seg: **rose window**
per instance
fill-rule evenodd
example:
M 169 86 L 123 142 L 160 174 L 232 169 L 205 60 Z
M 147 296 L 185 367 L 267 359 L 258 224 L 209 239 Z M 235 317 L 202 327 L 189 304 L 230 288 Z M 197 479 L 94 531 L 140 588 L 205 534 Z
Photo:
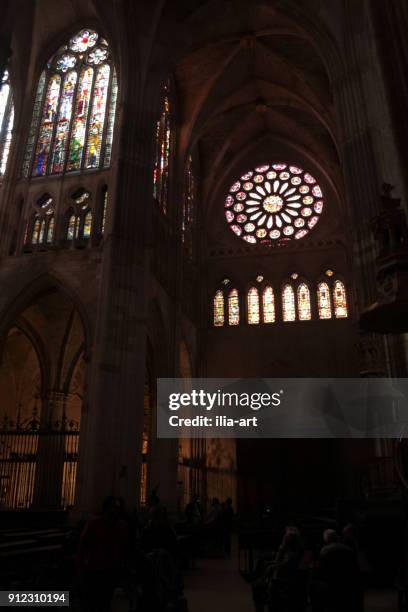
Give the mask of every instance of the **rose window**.
M 280 243 L 293 239 L 300 239 L 306 236 L 315 226 L 318 222 L 323 209 L 323 196 L 322 191 L 316 180 L 311 174 L 296 166 L 280 163 L 269 165 L 262 165 L 245 174 L 231 186 L 225 202 L 225 209 L 226 218 L 233 232 L 247 242 L 253 244 L 260 243 L 267 244 Z

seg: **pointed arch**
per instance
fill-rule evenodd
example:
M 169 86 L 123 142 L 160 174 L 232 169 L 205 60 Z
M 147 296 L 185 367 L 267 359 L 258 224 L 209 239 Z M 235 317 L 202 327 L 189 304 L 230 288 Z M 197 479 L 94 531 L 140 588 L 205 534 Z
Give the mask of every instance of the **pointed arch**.
M 330 289 L 328 283 L 324 282 L 320 282 L 318 285 L 317 295 L 319 318 L 322 319 L 332 319 L 332 310 L 330 294 Z
M 263 323 L 271 323 L 275 322 L 275 316 L 276 318 L 275 309 L 275 299 L 274 292 L 272 286 L 266 286 L 263 290 L 262 298 L 263 302 Z
M 60 174 L 66 172 L 105 168 L 110 166 L 118 91 L 116 74 L 107 41 L 92 29 L 84 28 L 68 40 L 67 44 L 61 47 L 48 62 L 40 77 L 37 89 L 21 174 L 26 178 Z
M 248 290 L 247 297 L 247 320 L 248 324 L 260 324 L 260 307 L 259 292 L 256 287 L 252 287 Z
M 88 360 L 92 344 L 92 327 L 90 323 L 90 316 L 81 300 L 74 289 L 64 281 L 53 275 L 47 273 L 39 276 L 27 285 L 19 286 L 14 293 L 14 294 L 0 312 L 0 355 L 2 352 L 6 336 L 8 330 L 20 316 L 27 306 L 34 301 L 42 293 L 49 291 L 56 290 L 67 295 L 75 306 L 78 312 L 84 332 L 84 358 Z
M 234 288 L 230 290 L 228 297 L 228 326 L 235 326 L 239 325 L 240 321 L 240 311 L 239 298 L 239 294 L 237 289 Z
M 303 283 L 299 284 L 297 289 L 298 311 L 298 316 L 301 321 L 311 320 L 311 310 L 310 291 L 307 283 Z
M 85 215 L 84 218 L 83 233 L 83 237 L 86 239 L 90 238 L 92 230 L 92 211 L 88 210 Z
M 218 290 L 215 294 L 213 302 L 213 325 L 216 327 L 220 327 L 224 326 L 225 320 L 225 315 L 224 311 L 225 307 L 224 302 L 224 295 L 222 291 Z
M 287 284 L 283 287 L 282 294 L 282 305 L 283 321 L 287 322 L 296 321 L 296 313 L 295 294 L 292 285 Z
M 337 318 L 348 318 L 348 311 L 347 298 L 345 284 L 339 280 L 335 280 L 333 288 L 333 300 L 335 316 Z

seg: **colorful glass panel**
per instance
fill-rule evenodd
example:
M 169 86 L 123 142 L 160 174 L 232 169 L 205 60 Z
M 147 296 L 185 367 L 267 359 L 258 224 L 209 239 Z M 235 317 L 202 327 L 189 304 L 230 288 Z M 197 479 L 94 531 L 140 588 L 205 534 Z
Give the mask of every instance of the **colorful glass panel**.
M 108 205 L 108 190 L 105 186 L 103 193 L 103 204 L 102 215 L 101 230 L 101 234 L 104 235 L 106 222 L 106 218 Z
M 195 182 L 193 168 L 192 156 L 189 154 L 185 174 L 185 190 L 182 215 L 182 241 L 186 243 L 186 234 L 193 221 L 195 188 Z
M 53 240 L 54 232 L 54 226 L 55 222 L 54 220 L 54 216 L 53 214 L 50 218 L 48 223 L 47 236 L 46 240 L 47 244 L 51 244 Z
M 77 72 L 73 71 L 66 75 L 64 82 L 56 128 L 56 133 L 53 147 L 51 173 L 59 173 L 63 171 L 64 167 L 66 151 L 73 105 L 77 76 Z
M 170 110 L 169 99 L 167 94 L 169 85 L 165 85 L 162 106 L 162 113 L 156 128 L 156 157 L 153 180 L 153 194 L 159 205 L 163 213 L 167 213 L 168 181 L 171 131 L 170 130 Z
M 40 226 L 39 239 L 38 241 L 41 245 L 44 241 L 45 229 L 45 219 L 42 219 Z
M 69 156 L 67 167 L 67 171 L 79 170 L 81 166 L 84 147 L 92 87 L 93 75 L 93 68 L 89 67 L 82 70 L 80 77 L 77 96 L 71 137 L 70 141 Z
M 43 176 L 48 173 L 57 174 L 67 171 L 98 168 L 103 165 L 106 169 L 110 165 L 118 90 L 116 74 L 111 69 L 111 61 L 107 42 L 103 39 L 98 40 L 98 34 L 92 30 L 84 29 L 75 36 L 52 57 L 47 64 L 47 71 L 42 74 L 38 88 L 31 127 L 23 167 L 23 176 L 29 177 L 33 148 L 36 152 L 32 172 L 32 176 Z M 41 110 L 41 105 L 43 120 L 39 129 Z M 56 86 L 58 78 L 60 85 L 59 91 Z M 43 104 L 44 88 L 47 92 Z M 109 124 L 105 130 L 107 114 Z
M 247 297 L 247 306 L 248 324 L 260 324 L 260 312 L 259 293 L 257 288 L 253 287 L 249 289 Z
M 310 292 L 307 284 L 303 283 L 299 285 L 297 290 L 298 302 L 298 310 L 299 320 L 311 320 L 311 313 Z
M 334 283 L 333 294 L 333 298 L 335 314 L 335 318 L 347 318 L 348 314 L 348 310 L 346 292 L 345 286 L 343 282 L 338 280 Z
M 58 58 L 56 62 L 56 69 L 62 72 L 66 72 L 70 69 L 74 67 L 76 63 L 76 57 L 70 54 L 64 54 Z
M 106 168 L 110 166 L 112 149 L 113 137 L 115 121 L 116 113 L 116 107 L 118 91 L 118 86 L 116 73 L 114 70 L 112 81 L 112 86 L 109 109 L 107 130 L 105 150 L 104 159 L 104 167 Z
M 33 228 L 32 239 L 32 244 L 38 244 L 40 235 L 41 222 L 37 215 L 36 217 Z
M 295 295 L 292 286 L 286 285 L 283 290 L 282 295 L 283 319 L 286 322 L 295 321 L 296 319 Z
M 240 320 L 240 316 L 239 297 L 237 289 L 232 289 L 229 294 L 228 299 L 228 323 L 230 326 L 234 326 L 238 325 Z
M 274 293 L 272 288 L 273 287 L 269 286 L 264 288 L 263 295 L 263 323 L 270 323 L 275 322 L 275 306 Z
M 53 75 L 50 80 L 47 89 L 43 110 L 42 120 L 38 139 L 33 169 L 33 176 L 42 176 L 46 174 L 49 155 L 53 135 L 54 121 L 56 116 L 60 92 L 61 86 L 61 77 L 58 75 Z
M 86 29 L 82 30 L 70 40 L 69 45 L 70 49 L 75 52 L 82 53 L 95 46 L 98 39 L 98 34 L 94 31 Z
M 227 221 L 232 231 L 248 243 L 253 244 L 261 243 L 266 245 L 281 244 L 290 240 L 303 238 L 315 227 L 323 210 L 323 196 L 322 191 L 312 176 L 296 166 L 286 166 L 286 164 L 273 164 L 271 171 L 269 165 L 262 165 L 245 174 L 231 185 L 225 201 L 225 213 Z
M 40 77 L 37 89 L 29 135 L 27 141 L 22 170 L 22 176 L 26 178 L 29 176 L 30 172 L 31 163 L 35 140 L 40 119 L 41 107 L 45 87 L 46 77 L 45 70 L 43 71 Z
M 85 164 L 86 168 L 95 168 L 99 166 L 104 126 L 105 122 L 106 107 L 109 84 L 110 68 L 109 64 L 105 64 L 99 68 L 96 76 L 93 94 L 93 100 L 92 109 L 89 127 L 86 160 Z
M 0 134 L 3 127 L 3 121 L 5 116 L 10 94 L 10 86 L 8 82 L 8 73 L 6 73 L 6 79 L 2 84 L 0 90 Z
M 318 286 L 317 299 L 318 297 L 318 303 L 319 319 L 330 319 L 332 316 L 332 312 L 330 296 L 330 291 L 329 287 L 327 283 L 321 282 Z
M 92 212 L 88 211 L 85 216 L 84 218 L 83 237 L 88 239 L 91 235 L 92 225 Z
M 71 241 L 73 240 L 75 236 L 76 220 L 76 216 L 72 214 L 69 218 L 68 222 L 67 231 L 67 240 Z
M 213 322 L 215 327 L 220 327 L 224 325 L 224 297 L 223 292 L 220 290 L 216 292 L 214 297 L 213 308 Z
M 14 124 L 14 107 L 11 101 L 10 107 L 11 106 L 9 115 L 8 120 L 3 131 L 1 135 L 0 150 L 0 176 L 4 175 L 6 168 L 10 149 L 11 145 L 13 124 Z

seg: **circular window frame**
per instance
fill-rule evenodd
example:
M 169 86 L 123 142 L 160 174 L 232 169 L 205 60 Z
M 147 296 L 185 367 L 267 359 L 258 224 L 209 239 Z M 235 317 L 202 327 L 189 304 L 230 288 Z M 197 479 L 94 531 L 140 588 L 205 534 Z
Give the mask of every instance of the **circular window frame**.
M 230 229 L 235 235 L 249 244 L 256 245 L 260 244 L 269 246 L 286 244 L 295 240 L 300 240 L 308 236 L 318 223 L 325 207 L 324 195 L 318 180 L 307 170 L 291 162 L 273 162 L 258 165 L 246 172 L 230 186 L 224 202 L 225 216 Z

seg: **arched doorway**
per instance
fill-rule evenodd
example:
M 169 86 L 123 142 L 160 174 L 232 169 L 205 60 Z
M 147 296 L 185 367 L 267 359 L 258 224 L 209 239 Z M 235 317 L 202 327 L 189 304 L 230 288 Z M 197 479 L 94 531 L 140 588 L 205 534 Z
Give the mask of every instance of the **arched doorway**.
M 81 414 L 85 379 L 85 336 L 83 323 L 77 306 L 67 293 L 50 284 L 30 294 L 30 298 L 15 307 L 14 311 L 6 313 L 0 369 L 0 392 L 3 399 L 0 409 L 0 457 L 1 509 L 66 509 L 74 504 Z

